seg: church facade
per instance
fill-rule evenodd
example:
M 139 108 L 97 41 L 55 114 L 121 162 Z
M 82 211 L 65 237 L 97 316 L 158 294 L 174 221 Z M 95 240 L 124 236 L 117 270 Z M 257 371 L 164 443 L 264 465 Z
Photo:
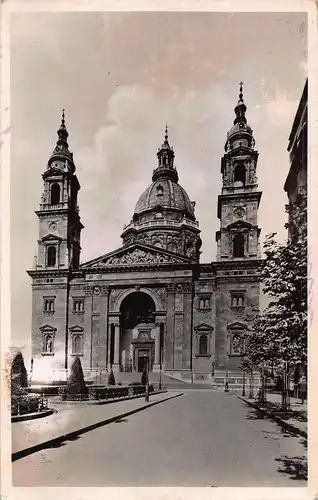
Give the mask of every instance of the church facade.
M 153 374 L 160 371 L 178 379 L 223 386 L 226 379 L 236 385 L 242 376 L 240 362 L 247 336 L 252 335 L 251 322 L 259 307 L 260 284 L 258 271 L 260 262 L 259 228 L 257 221 L 258 209 L 262 193 L 258 189 L 256 173 L 258 156 L 252 130 L 248 124 L 241 86 L 233 125 L 227 135 L 224 155 L 221 160 L 222 190 L 218 197 L 217 210 L 220 226 L 216 234 L 217 261 L 200 263 L 201 242 L 199 224 L 195 216 L 195 205 L 179 183 L 179 176 L 174 164 L 175 153 L 169 143 L 167 129 L 164 141 L 157 153 L 157 164 L 153 171 L 152 182 L 137 202 L 131 221 L 123 230 L 121 247 L 107 254 L 80 264 L 82 226 L 77 200 L 80 187 L 73 157 L 68 145 L 68 135 L 63 114 L 57 143 L 43 174 L 44 188 L 39 208 L 36 212 L 39 222 L 38 254 L 33 269 L 27 272 L 32 279 L 32 349 L 33 379 L 55 378 L 59 380 L 66 377 L 74 356 L 80 356 L 87 380 L 96 372 L 107 373 L 112 366 L 114 373 L 142 372 L 146 364 Z

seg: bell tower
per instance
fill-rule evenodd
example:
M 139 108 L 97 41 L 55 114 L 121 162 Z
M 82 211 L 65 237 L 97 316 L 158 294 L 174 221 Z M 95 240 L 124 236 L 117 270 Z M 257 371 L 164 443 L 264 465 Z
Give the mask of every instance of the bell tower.
M 258 157 L 258 153 L 255 149 L 255 142 L 252 129 L 247 123 L 245 115 L 247 109 L 243 97 L 243 84 L 241 81 L 239 89 L 239 99 L 235 109 L 235 115 L 234 123 L 227 135 L 225 146 L 225 153 L 221 160 L 222 192 L 218 197 L 218 204 L 217 215 L 220 220 L 220 230 L 216 232 L 217 250 L 217 261 L 233 261 L 252 260 L 260 258 L 260 248 L 259 241 L 260 229 L 257 221 L 258 209 L 262 194 L 258 189 L 256 173 Z
M 55 148 L 48 162 L 46 170 L 42 175 L 44 186 L 39 209 L 35 212 L 39 220 L 38 254 L 36 264 L 36 270 L 73 269 L 78 268 L 80 261 L 80 236 L 83 225 L 81 224 L 77 202 L 78 193 L 80 186 L 75 171 L 75 164 L 67 142 L 68 134 L 65 124 L 65 115 L 63 110 L 60 128 L 57 132 L 58 138 Z

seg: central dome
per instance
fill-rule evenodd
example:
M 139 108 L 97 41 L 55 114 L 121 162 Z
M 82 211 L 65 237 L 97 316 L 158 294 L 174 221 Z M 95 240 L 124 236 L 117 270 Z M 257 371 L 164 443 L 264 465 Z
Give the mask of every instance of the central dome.
M 194 218 L 194 208 L 186 192 L 178 183 L 166 178 L 161 178 L 154 182 L 143 192 L 138 201 L 135 208 L 135 214 L 140 214 L 159 206 L 166 208 L 180 211 L 192 219 Z

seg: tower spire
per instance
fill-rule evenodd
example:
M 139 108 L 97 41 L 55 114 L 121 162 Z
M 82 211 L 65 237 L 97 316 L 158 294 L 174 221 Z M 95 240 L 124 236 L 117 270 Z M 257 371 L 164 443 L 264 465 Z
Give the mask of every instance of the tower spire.
M 68 133 L 65 124 L 65 110 L 63 107 L 62 112 L 61 124 L 59 129 L 57 132 L 59 138 L 57 142 L 57 145 L 61 145 L 67 147 L 68 147 L 67 139 L 68 137 Z
M 245 113 L 247 108 L 244 102 L 243 95 L 243 84 L 242 80 L 239 84 L 239 96 L 238 103 L 235 108 L 235 111 L 236 117 L 234 121 L 234 124 L 239 123 L 246 123 Z
M 169 144 L 168 139 L 168 125 L 166 125 L 165 132 L 165 144 Z
M 62 161 L 63 165 L 68 164 L 66 165 L 71 165 L 72 170 L 75 171 L 75 168 L 73 160 L 73 154 L 69 150 L 69 146 L 67 140 L 69 135 L 66 127 L 65 120 L 65 110 L 63 107 L 62 111 L 60 127 L 57 131 L 58 139 L 56 145 L 50 158 L 48 164 L 48 168 L 50 168 L 53 161 L 56 167 L 57 165 L 56 161 L 58 160 Z

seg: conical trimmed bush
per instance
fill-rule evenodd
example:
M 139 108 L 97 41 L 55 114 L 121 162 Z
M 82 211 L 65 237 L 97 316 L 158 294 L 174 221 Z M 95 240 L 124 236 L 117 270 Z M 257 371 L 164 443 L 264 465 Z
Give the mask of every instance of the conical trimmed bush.
M 87 395 L 88 391 L 85 382 L 82 368 L 80 359 L 77 355 L 72 363 L 70 377 L 69 375 L 67 386 L 67 393 L 71 395 L 79 394 L 83 395 Z

